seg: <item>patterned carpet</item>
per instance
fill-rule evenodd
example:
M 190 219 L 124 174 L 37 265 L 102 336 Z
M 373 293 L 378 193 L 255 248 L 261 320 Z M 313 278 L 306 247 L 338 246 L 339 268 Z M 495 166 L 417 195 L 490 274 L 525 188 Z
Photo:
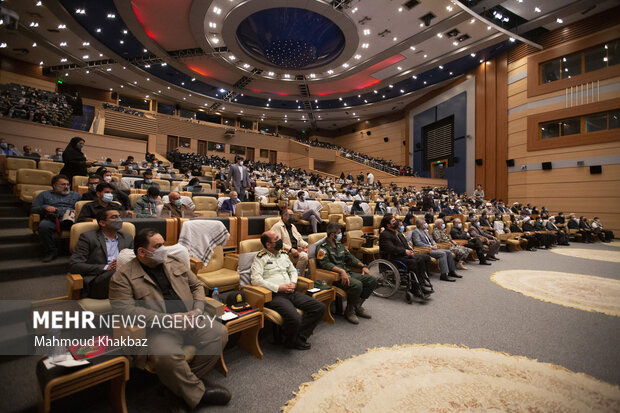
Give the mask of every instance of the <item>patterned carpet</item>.
M 585 249 L 573 248 L 567 248 L 557 249 L 551 249 L 551 252 L 562 255 L 577 258 L 596 260 L 611 262 L 620 263 L 620 252 L 616 251 L 600 250 Z
M 562 367 L 525 358 L 481 349 L 439 345 L 412 345 L 372 349 L 365 353 L 327 367 L 313 376 L 316 381 L 303 384 L 295 399 L 290 400 L 281 410 L 292 413 L 303 412 L 379 412 L 512 411 L 563 412 L 620 411 L 620 388 L 597 380 L 584 374 L 572 372 Z
M 615 316 L 620 316 L 620 281 L 596 276 L 549 271 L 525 270 L 508 270 L 497 272 L 491 275 L 491 280 L 504 288 L 518 292 L 524 295 L 544 301 L 582 310 L 602 313 Z

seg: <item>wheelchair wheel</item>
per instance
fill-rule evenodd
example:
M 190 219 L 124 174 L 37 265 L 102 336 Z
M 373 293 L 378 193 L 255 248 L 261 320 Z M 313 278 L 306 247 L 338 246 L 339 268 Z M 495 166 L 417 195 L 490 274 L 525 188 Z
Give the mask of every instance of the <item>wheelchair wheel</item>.
M 413 302 L 413 293 L 412 293 L 409 291 L 407 291 L 406 294 L 405 299 L 408 304 L 412 304 Z
M 378 259 L 369 264 L 368 267 L 370 274 L 377 279 L 377 287 L 373 292 L 374 295 L 384 298 L 388 298 L 395 294 L 399 288 L 401 281 L 399 272 L 395 266 L 391 262 L 382 259 Z

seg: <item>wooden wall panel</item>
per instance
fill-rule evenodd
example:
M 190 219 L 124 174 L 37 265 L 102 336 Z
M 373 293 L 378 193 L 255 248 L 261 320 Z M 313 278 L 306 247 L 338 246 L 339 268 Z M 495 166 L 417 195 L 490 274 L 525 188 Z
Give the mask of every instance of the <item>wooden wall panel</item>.
M 409 139 L 405 136 L 405 118 L 359 131 L 347 133 L 332 140 L 324 139 L 319 139 L 347 148 L 357 151 L 364 154 L 390 160 L 400 165 L 407 163 L 406 145 L 403 145 L 401 141 Z M 384 137 L 388 137 L 388 142 L 384 142 Z M 367 135 L 367 131 L 371 131 L 371 135 Z
M 497 87 L 496 80 L 497 80 L 496 65 L 497 59 L 485 63 L 485 86 L 486 90 L 485 103 L 486 120 L 485 125 L 485 157 L 483 167 L 485 171 L 485 185 L 484 183 L 485 193 L 488 198 L 495 198 L 496 192 L 496 147 L 497 143 L 496 139 L 497 117 L 497 96 L 496 91 Z
M 486 130 L 485 126 L 486 122 L 486 106 L 485 99 L 486 95 L 485 80 L 485 65 L 481 64 L 476 68 L 475 91 L 475 120 L 475 159 L 485 159 L 486 139 Z M 475 185 L 480 184 L 486 189 L 486 177 L 483 166 L 475 165 Z
M 506 163 L 508 151 L 508 145 L 507 122 L 508 117 L 507 112 L 507 96 L 508 92 L 507 81 L 507 54 L 504 53 L 496 58 L 497 64 L 497 86 L 497 108 L 496 131 L 496 183 L 495 198 L 502 199 L 506 199 L 508 195 L 507 180 L 507 167 Z

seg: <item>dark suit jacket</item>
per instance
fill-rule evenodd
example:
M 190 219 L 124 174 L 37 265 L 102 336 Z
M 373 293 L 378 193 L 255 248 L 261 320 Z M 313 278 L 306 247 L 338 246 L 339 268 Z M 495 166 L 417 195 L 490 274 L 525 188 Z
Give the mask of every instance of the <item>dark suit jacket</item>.
M 523 222 L 522 227 L 524 232 L 535 232 L 536 230 L 534 226 L 532 225 L 530 221 L 526 222 Z
M 462 228 L 458 229 L 460 228 L 453 227 L 450 233 L 451 237 L 454 239 L 464 240 L 468 240 L 470 237 L 467 231 L 466 231 Z
M 247 187 L 250 186 L 249 175 L 248 169 L 244 166 L 240 167 L 243 169 L 243 178 L 238 164 L 231 164 L 229 168 L 229 179 L 232 180 L 232 184 L 236 192 L 239 193 Z
M 381 258 L 389 260 L 401 257 L 406 256 L 406 250 L 409 249 L 407 241 L 402 234 L 389 230 L 385 230 L 380 233 L 379 242 L 380 252 Z
M 222 204 L 220 211 L 223 212 L 229 212 L 234 216 L 233 208 L 233 204 L 231 199 L 226 199 Z M 235 204 L 236 205 L 239 203 Z
M 150 184 L 146 184 L 143 179 L 139 181 L 136 181 L 134 184 L 134 188 L 139 189 L 147 189 L 151 186 L 154 186 L 160 189 L 159 184 L 155 182 L 153 182 Z
M 104 268 L 107 264 L 107 249 L 105 240 L 105 236 L 101 230 L 82 233 L 74 249 L 70 262 L 70 273 L 81 274 L 87 284 L 98 275 L 104 272 Z M 129 234 L 118 232 L 118 245 L 119 253 L 122 249 L 129 248 L 133 249 L 133 238 Z
M 84 205 L 81 210 L 79 215 L 76 220 L 76 222 L 83 222 L 87 219 L 95 219 L 98 212 L 108 207 L 101 206 L 97 200 L 95 200 Z M 112 208 L 117 209 L 120 213 L 124 210 L 120 203 L 111 202 L 108 206 Z
M 566 225 L 570 229 L 579 229 L 580 227 L 579 223 L 578 223 L 571 219 L 569 219 Z

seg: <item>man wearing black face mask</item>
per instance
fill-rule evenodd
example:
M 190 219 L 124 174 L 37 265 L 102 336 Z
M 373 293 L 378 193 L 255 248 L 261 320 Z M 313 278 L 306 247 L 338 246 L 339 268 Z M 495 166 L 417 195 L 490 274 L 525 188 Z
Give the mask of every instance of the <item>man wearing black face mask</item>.
M 288 209 L 282 211 L 281 216 L 282 219 L 272 226 L 271 230 L 279 234 L 283 244 L 283 249 L 287 251 L 290 259 L 299 271 L 302 276 L 305 274 L 308 262 L 307 248 L 308 244 L 303 238 L 293 223 L 294 221 L 294 214 L 292 210 Z
M 120 216 L 120 212 L 115 208 L 109 206 L 97 213 L 97 221 L 99 225 L 99 230 L 82 233 L 71 256 L 70 267 L 70 273 L 81 274 L 84 280 L 84 288 L 82 292 L 83 297 L 102 299 L 108 298 L 108 288 L 110 279 L 117 268 L 117 258 L 121 250 L 128 248 L 133 248 L 133 240 L 131 235 L 120 232 L 123 223 Z
M 251 272 L 251 284 L 272 290 L 272 300 L 264 305 L 274 310 L 282 316 L 286 347 L 301 350 L 306 350 L 312 348 L 307 341 L 315 327 L 320 321 L 326 309 L 324 304 L 304 294 L 297 293 L 296 288 L 298 277 L 297 271 L 290 260 L 287 253 L 283 248 L 283 241 L 277 233 L 271 230 L 261 234 L 261 242 L 264 248 L 259 252 L 252 263 Z M 296 310 L 300 309 L 304 312 L 302 317 Z

